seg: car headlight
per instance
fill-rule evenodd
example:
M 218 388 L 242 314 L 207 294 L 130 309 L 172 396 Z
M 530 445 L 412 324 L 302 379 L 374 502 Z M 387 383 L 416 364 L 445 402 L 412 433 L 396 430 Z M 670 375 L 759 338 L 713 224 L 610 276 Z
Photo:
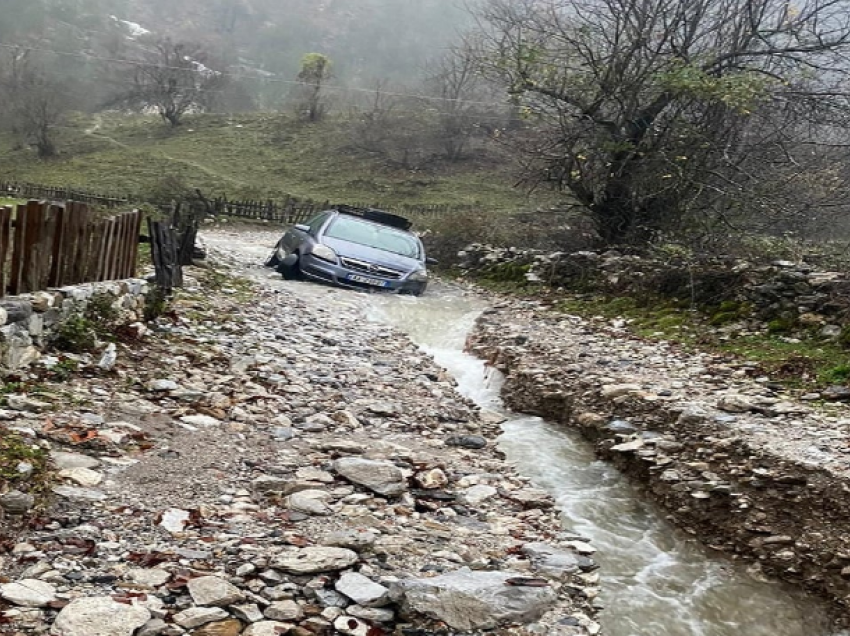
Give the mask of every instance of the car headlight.
M 428 280 L 428 275 L 425 269 L 415 271 L 408 276 L 408 280 L 418 282 L 424 282 Z
M 318 244 L 311 249 L 311 254 L 316 258 L 336 264 L 338 261 L 337 255 L 333 249 L 325 245 Z

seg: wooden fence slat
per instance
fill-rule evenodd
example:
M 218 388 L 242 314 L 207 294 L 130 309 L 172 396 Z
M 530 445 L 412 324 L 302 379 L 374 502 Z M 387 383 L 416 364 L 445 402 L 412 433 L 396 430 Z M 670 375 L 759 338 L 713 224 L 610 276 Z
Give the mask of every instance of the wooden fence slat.
M 28 292 L 39 290 L 39 262 L 38 247 L 41 239 L 47 208 L 47 203 L 32 200 L 27 203 L 23 249 L 23 267 L 21 275 L 21 291 Z
M 9 206 L 0 207 L 0 296 L 4 296 L 7 290 L 7 276 L 8 272 L 7 263 L 8 259 L 11 258 L 11 247 L 10 243 L 11 235 L 11 221 L 13 213 L 13 208 Z
M 27 205 L 18 205 L 16 209 L 16 214 L 14 222 L 14 229 L 11 270 L 9 285 L 9 294 L 14 295 L 21 293 L 22 288 L 21 279 L 25 261 L 24 243 L 26 227 Z
M 57 287 L 62 285 L 62 278 L 65 265 L 65 250 L 68 242 L 66 237 L 67 229 L 68 210 L 66 206 L 56 206 L 54 213 L 55 221 L 53 239 L 51 247 L 51 261 L 47 284 L 48 287 Z
M 38 245 L 38 286 L 32 291 L 45 289 L 49 284 L 51 276 L 53 260 L 55 259 L 54 245 L 60 214 L 63 208 L 57 204 L 52 204 L 46 207 L 44 222 L 40 239 Z
M 136 277 L 136 270 L 138 262 L 139 240 L 139 236 L 143 219 L 143 213 L 139 210 L 135 210 L 131 246 L 131 256 L 129 259 L 129 268 L 128 277 Z
M 74 227 L 74 252 L 71 258 L 71 274 L 70 279 L 67 284 L 76 284 L 84 282 L 86 275 L 87 262 L 89 249 L 88 243 L 90 238 L 89 219 L 89 210 L 87 206 L 74 202 L 74 209 L 75 222 Z

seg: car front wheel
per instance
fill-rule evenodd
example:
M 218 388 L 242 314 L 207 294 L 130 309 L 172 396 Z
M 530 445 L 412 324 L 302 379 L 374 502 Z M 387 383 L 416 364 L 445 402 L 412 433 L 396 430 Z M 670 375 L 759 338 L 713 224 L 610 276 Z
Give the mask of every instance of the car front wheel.
M 278 262 L 276 269 L 282 276 L 286 280 L 299 280 L 302 278 L 300 268 L 298 256 L 297 254 L 291 254 Z

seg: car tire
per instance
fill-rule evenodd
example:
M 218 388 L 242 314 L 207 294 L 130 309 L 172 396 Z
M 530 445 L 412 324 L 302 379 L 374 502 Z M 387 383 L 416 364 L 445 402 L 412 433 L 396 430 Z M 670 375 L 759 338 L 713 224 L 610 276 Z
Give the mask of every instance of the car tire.
M 280 264 L 281 260 L 278 255 L 282 240 L 278 242 L 273 249 L 272 253 L 264 264 L 265 268 L 266 267 L 277 269 Z
M 300 280 L 302 277 L 298 258 L 298 254 L 291 254 L 284 259 L 278 261 L 276 269 L 282 276 L 286 280 Z

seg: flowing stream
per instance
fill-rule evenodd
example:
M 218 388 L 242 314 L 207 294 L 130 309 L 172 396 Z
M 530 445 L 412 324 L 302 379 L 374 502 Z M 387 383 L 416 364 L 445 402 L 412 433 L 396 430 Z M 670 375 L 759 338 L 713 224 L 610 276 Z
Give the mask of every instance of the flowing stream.
M 592 447 L 577 434 L 536 418 L 504 410 L 499 397 L 501 378 L 476 358 L 463 352 L 465 340 L 480 312 L 487 306 L 482 299 L 453 290 L 439 287 L 420 298 L 374 296 L 368 312 L 370 319 L 387 323 L 403 331 L 457 378 L 460 392 L 484 407 L 502 412 L 507 418 L 499 445 L 518 470 L 554 496 L 565 527 L 591 539 L 598 552 L 595 556 L 601 567 L 603 613 L 599 617 L 608 636 L 849 636 L 831 632 L 823 605 L 778 583 L 758 581 L 737 565 L 711 554 L 665 520 L 660 510 L 640 495 L 615 468 L 595 459 Z

